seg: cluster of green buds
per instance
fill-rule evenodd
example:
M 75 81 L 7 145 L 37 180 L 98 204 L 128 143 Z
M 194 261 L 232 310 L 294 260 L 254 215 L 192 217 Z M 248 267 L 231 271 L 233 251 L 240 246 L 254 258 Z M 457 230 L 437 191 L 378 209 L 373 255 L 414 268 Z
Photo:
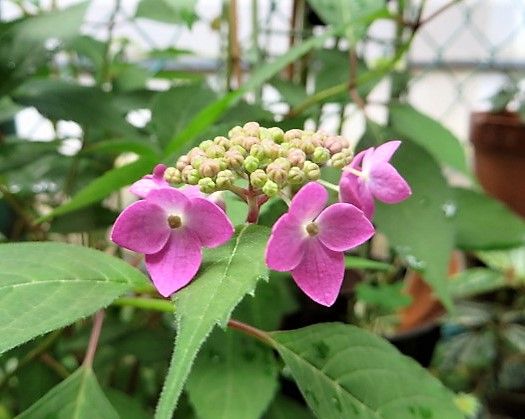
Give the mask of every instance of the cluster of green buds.
M 222 190 L 231 190 L 242 179 L 248 182 L 251 189 L 270 197 L 276 195 L 285 188 L 298 188 L 310 181 L 319 180 L 321 167 L 326 166 L 342 168 L 349 164 L 354 154 L 347 139 L 340 136 L 331 136 L 321 132 L 315 132 L 293 129 L 285 132 L 278 127 L 264 128 L 256 122 L 249 122 L 242 126 L 236 126 L 230 130 L 227 137 L 219 136 L 211 140 L 205 140 L 177 160 L 175 167 L 169 167 L 165 172 L 165 179 L 172 184 L 182 184 L 198 185 L 203 193 L 209 193 Z

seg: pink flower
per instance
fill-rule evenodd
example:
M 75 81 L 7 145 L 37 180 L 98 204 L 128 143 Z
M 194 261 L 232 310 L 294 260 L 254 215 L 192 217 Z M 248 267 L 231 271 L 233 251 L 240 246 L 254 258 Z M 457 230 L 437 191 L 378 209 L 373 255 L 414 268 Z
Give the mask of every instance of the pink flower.
M 357 154 L 344 172 L 339 183 L 341 201 L 350 203 L 361 209 L 369 219 L 372 219 L 375 211 L 374 198 L 384 203 L 393 204 L 401 202 L 411 195 L 411 188 L 403 178 L 389 162 L 392 156 L 402 142 L 399 141 L 389 141 L 376 148 L 370 148 Z
M 202 260 L 202 247 L 216 247 L 226 242 L 232 237 L 234 229 L 226 214 L 215 204 L 206 199 L 197 196 L 189 197 L 178 189 L 170 187 L 151 190 L 144 199 L 131 204 L 118 216 L 111 233 L 111 239 L 117 244 L 133 251 L 145 254 L 146 267 L 158 292 L 166 297 L 188 284 L 198 271 Z
M 266 250 L 266 264 L 272 269 L 278 271 L 290 271 L 296 283 L 311 299 L 325 306 L 331 306 L 337 297 L 343 280 L 345 267 L 343 252 L 362 244 L 374 234 L 373 226 L 360 210 L 351 204 L 337 203 L 325 208 L 328 201 L 328 194 L 325 188 L 313 181 L 302 187 L 292 200 L 288 213 L 281 216 L 274 226 Z
M 167 167 L 163 164 L 159 164 L 155 166 L 152 174 L 145 175 L 143 178 L 135 182 L 128 190 L 141 198 L 145 198 L 149 193 L 150 191 L 167 187 L 170 187 L 169 183 L 164 179 L 164 173 Z

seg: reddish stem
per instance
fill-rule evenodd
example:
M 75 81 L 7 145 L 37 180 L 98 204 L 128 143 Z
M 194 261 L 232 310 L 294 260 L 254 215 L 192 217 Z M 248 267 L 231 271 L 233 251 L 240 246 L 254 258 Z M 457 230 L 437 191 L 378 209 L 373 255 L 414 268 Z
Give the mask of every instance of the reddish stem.
M 103 322 L 105 314 L 105 310 L 101 310 L 95 314 L 94 319 L 93 325 L 88 345 L 83 363 L 84 366 L 90 368 L 92 367 L 95 354 L 100 336 Z
M 232 329 L 238 330 L 245 334 L 255 338 L 259 340 L 265 344 L 273 347 L 275 344 L 274 340 L 270 337 L 269 333 L 256 328 L 252 326 L 239 321 L 238 320 L 230 319 L 228 322 L 228 326 Z

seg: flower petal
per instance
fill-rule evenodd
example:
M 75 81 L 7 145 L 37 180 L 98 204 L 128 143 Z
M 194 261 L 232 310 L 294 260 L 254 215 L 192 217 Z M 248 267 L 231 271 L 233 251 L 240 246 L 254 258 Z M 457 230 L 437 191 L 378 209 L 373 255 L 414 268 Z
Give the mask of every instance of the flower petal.
M 398 140 L 392 140 L 394 141 L 389 141 L 377 147 L 374 151 L 371 157 L 373 164 L 384 162 L 388 162 L 391 158 L 402 142 Z
M 151 175 L 148 175 L 135 182 L 130 186 L 129 191 L 139 197 L 144 199 L 148 195 L 151 190 L 158 188 L 158 183 L 153 179 Z
M 172 230 L 166 245 L 160 252 L 146 256 L 145 260 L 147 269 L 156 288 L 162 296 L 167 297 L 188 284 L 198 271 L 202 260 L 201 246 L 198 238 L 189 229 L 183 228 Z
M 349 165 L 349 166 L 353 168 L 357 168 L 361 165 L 362 161 L 363 158 L 365 154 L 369 149 L 365 149 L 367 150 L 364 150 L 355 155 Z
M 180 188 L 179 191 L 183 193 L 186 197 L 190 199 L 197 198 L 204 198 L 207 196 L 202 192 L 200 191 L 200 187 L 197 186 L 187 185 Z
M 167 222 L 167 217 L 165 212 L 161 207 L 146 200 L 142 200 L 134 203 L 129 206 L 119 215 L 114 224 L 110 236 L 112 241 L 125 248 L 141 253 L 149 254 L 158 252 L 165 246 L 170 234 L 170 228 Z
M 324 208 L 328 200 L 328 193 L 326 189 L 318 183 L 314 182 L 309 182 L 299 190 L 292 200 L 289 210 L 289 214 L 291 214 L 299 220 L 304 221 L 312 220 L 317 217 Z
M 363 243 L 373 236 L 375 231 L 373 226 L 361 210 L 350 204 L 342 203 L 336 203 L 325 209 L 315 221 L 319 227 L 319 233 L 318 238 L 325 246 L 334 251 L 345 251 L 355 247 Z
M 316 237 L 306 241 L 305 248 L 305 253 L 303 258 L 296 268 L 292 270 L 292 277 L 301 290 L 316 302 L 325 306 L 330 306 L 335 302 L 340 290 L 344 276 L 344 256 L 342 252 L 336 252 L 325 247 Z
M 215 247 L 224 243 L 230 239 L 234 232 L 234 228 L 231 222 L 223 210 L 209 200 L 201 198 L 193 198 L 191 201 L 191 206 L 188 210 L 186 217 L 186 226 L 194 232 L 199 239 L 202 245 L 206 247 Z
M 297 266 L 301 260 L 304 252 L 303 248 L 307 235 L 300 220 L 288 213 L 280 217 L 273 226 L 271 235 L 266 248 L 265 257 L 266 263 L 269 268 L 278 271 L 287 271 L 291 270 Z
M 340 180 L 339 187 L 340 191 L 339 196 L 340 201 L 354 205 L 362 211 L 368 219 L 372 219 L 375 209 L 373 197 L 370 191 L 369 191 L 367 183 L 360 178 L 350 173 L 344 173 Z
M 184 215 L 191 204 L 189 200 L 182 192 L 175 188 L 171 187 L 152 190 L 147 197 L 148 202 L 154 203 L 164 209 L 169 214 Z
M 407 182 L 404 179 L 390 163 L 382 163 L 381 164 L 375 165 L 370 175 L 369 186 L 371 193 L 380 201 L 390 204 L 394 204 L 403 201 L 411 195 L 411 189 Z

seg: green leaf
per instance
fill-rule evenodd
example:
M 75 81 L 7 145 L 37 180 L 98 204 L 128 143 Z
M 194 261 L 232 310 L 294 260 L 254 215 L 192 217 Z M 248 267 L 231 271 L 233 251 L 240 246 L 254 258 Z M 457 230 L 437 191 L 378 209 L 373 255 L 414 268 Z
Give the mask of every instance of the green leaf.
M 263 418 L 266 419 L 313 419 L 315 418 L 311 412 L 305 407 L 296 401 L 290 398 L 280 395 L 278 395 L 266 413 Z
M 454 202 L 457 213 L 454 219 L 456 227 L 456 245 L 463 250 L 492 250 L 516 247 L 525 244 L 525 222 L 502 204 L 498 201 L 482 193 L 461 188 L 454 188 Z
M 42 334 L 67 325 L 106 306 L 119 296 L 139 285 L 144 284 L 147 280 L 141 272 L 118 259 L 99 251 L 79 246 L 48 242 L 30 243 L 20 243 L 0 244 L 0 353 Z
M 452 297 L 457 298 L 470 298 L 484 293 L 491 292 L 504 287 L 508 285 L 505 276 L 500 272 L 494 271 L 490 269 L 482 268 L 471 268 L 460 273 L 447 281 L 447 286 Z
M 66 234 L 99 230 L 108 228 L 115 220 L 119 214 L 119 213 L 98 205 L 94 205 L 82 209 L 65 214 L 64 215 L 53 220 L 51 224 L 50 231 L 54 233 Z
M 443 385 L 413 360 L 400 354 L 394 347 L 380 337 L 353 326 L 334 323 L 316 325 L 293 331 L 271 333 L 271 338 L 275 340 L 275 346 L 290 370 L 309 406 L 319 418 L 327 419 L 336 418 L 366 418 L 381 419 L 435 418 L 459 419 L 463 417 L 454 405 L 453 396 Z
M 441 164 L 450 166 L 464 173 L 468 173 L 466 163 L 464 150 L 460 142 L 454 134 L 437 121 L 421 113 L 409 105 L 399 104 L 391 104 L 389 109 L 391 123 L 393 127 L 401 136 L 409 139 L 424 148 L 428 152 Z
M 209 103 L 215 101 L 216 95 L 205 84 L 194 84 L 174 87 L 167 91 L 157 95 L 152 104 L 152 113 L 151 126 L 156 135 L 160 145 L 164 146 L 173 138 L 179 135 L 183 129 L 201 109 L 206 107 Z
M 347 269 L 367 269 L 379 271 L 390 271 L 394 269 L 392 265 L 387 263 L 373 260 L 349 255 L 345 255 L 345 265 Z
M 83 208 L 101 200 L 121 188 L 130 184 L 145 174 L 151 171 L 156 162 L 156 159 L 148 156 L 144 156 L 131 163 L 111 170 L 93 181 L 81 190 L 66 203 L 58 207 L 49 214 L 39 219 L 39 222 L 45 221 L 57 216 L 61 215 Z
M 121 419 L 150 419 L 151 415 L 146 412 L 140 401 L 125 393 L 111 388 L 104 389 L 107 398 L 118 414 Z
M 278 386 L 278 367 L 271 348 L 263 346 L 260 342 L 245 336 L 236 331 L 216 329 L 209 338 L 199 354 L 194 364 L 186 386 L 188 396 L 199 418 L 206 419 L 226 418 L 231 419 L 259 419 L 271 401 Z
M 118 155 L 122 153 L 131 152 L 138 154 L 140 156 L 159 156 L 160 152 L 155 145 L 147 141 L 141 140 L 130 140 L 112 139 L 110 140 L 100 141 L 95 144 L 86 146 L 82 151 L 83 154 L 103 153 L 104 154 Z
M 173 154 L 180 150 L 181 146 L 193 139 L 215 122 L 232 106 L 236 103 L 248 92 L 259 87 L 278 73 L 283 68 L 311 50 L 315 48 L 321 47 L 326 40 L 333 36 L 333 31 L 328 30 L 321 35 L 312 37 L 291 49 L 286 53 L 260 68 L 251 76 L 249 80 L 238 89 L 229 93 L 205 107 L 193 117 L 179 134 L 170 140 L 166 147 L 165 152 L 171 157 L 165 160 L 170 161 Z
M 525 354 L 525 326 L 518 324 L 512 324 L 507 326 L 503 332 L 504 338 L 517 350 L 521 353 Z
M 424 149 L 406 140 L 395 156 L 393 164 L 405 178 L 411 187 L 413 195 L 405 201 L 395 205 L 377 204 L 375 221 L 379 230 L 387 236 L 391 244 L 408 263 L 411 267 L 424 272 L 423 277 L 429 283 L 440 299 L 449 309 L 453 305 L 447 288 L 448 264 L 454 244 L 455 229 L 451 215 L 447 210 L 453 201 L 451 191 L 442 175 L 439 167 L 434 160 Z
M 381 283 L 374 286 L 368 283 L 359 283 L 356 287 L 356 292 L 357 298 L 371 305 L 377 306 L 385 309 L 388 311 L 393 311 L 405 307 L 410 304 L 411 300 L 410 296 L 402 292 L 403 286 L 403 282 L 397 282 L 390 284 Z
M 184 23 L 190 27 L 198 18 L 195 12 L 196 0 L 141 0 L 138 6 L 135 16 L 139 18 L 145 18 L 168 23 Z
M 17 417 L 19 419 L 46 419 L 50 418 L 63 419 L 90 419 L 94 418 L 107 419 L 118 419 L 119 416 L 107 399 L 102 391 L 92 370 L 85 367 L 81 367 L 65 380 L 55 387 L 36 403 Z
M 24 166 L 35 161 L 45 155 L 53 155 L 58 156 L 58 149 L 61 143 L 60 141 L 33 141 L 17 138 L 2 142 L 2 152 L 0 156 L 0 173 L 1 173 L 13 170 L 19 170 Z
M 477 253 L 477 257 L 478 257 L 491 268 L 501 271 L 509 276 L 509 279 L 517 279 L 520 281 L 525 281 L 525 247 L 520 247 L 520 248 L 504 251 L 486 251 Z
M 269 228 L 256 225 L 244 225 L 237 228 L 237 233 L 228 244 L 206 252 L 200 273 L 190 285 L 176 294 L 174 300 L 176 308 L 177 334 L 171 364 L 157 408 L 156 417 L 161 419 L 171 417 L 193 362 L 202 344 L 215 325 L 225 326 L 233 309 L 247 293 L 253 293 L 258 280 L 268 278 L 268 272 L 264 262 L 264 251 L 269 234 Z

